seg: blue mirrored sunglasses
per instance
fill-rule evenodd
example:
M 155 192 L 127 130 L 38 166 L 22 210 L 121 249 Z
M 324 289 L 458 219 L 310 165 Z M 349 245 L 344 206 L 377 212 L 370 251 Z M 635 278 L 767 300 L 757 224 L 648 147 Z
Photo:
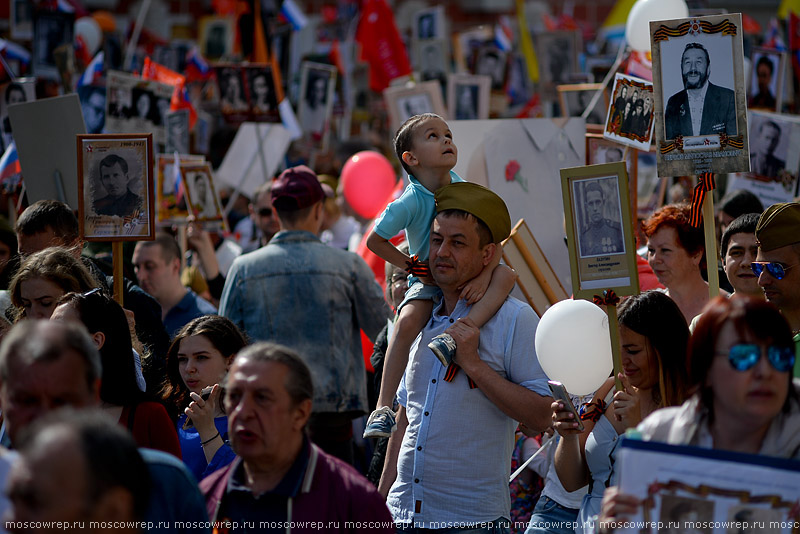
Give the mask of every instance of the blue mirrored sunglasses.
M 773 277 L 778 280 L 782 280 L 785 276 L 788 270 L 797 265 L 785 266 L 779 262 L 768 262 L 763 261 L 759 262 L 751 262 L 751 268 L 753 272 L 757 277 L 760 276 L 764 269 Z
M 755 344 L 739 344 L 732 346 L 727 356 L 732 367 L 738 371 L 746 371 L 754 367 L 759 360 L 762 354 L 762 347 Z M 767 348 L 767 359 L 775 370 L 779 372 L 787 372 L 792 370 L 795 362 L 795 352 L 794 347 L 786 346 L 771 346 Z

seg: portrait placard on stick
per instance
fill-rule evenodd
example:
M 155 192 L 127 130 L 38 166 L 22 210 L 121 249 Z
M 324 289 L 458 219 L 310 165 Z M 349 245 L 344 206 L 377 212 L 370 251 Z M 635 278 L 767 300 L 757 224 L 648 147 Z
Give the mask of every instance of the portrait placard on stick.
M 189 214 L 185 196 L 185 186 L 177 181 L 179 173 L 176 168 L 174 154 L 160 154 L 157 157 L 156 170 L 157 220 L 159 224 L 170 224 L 184 222 Z M 203 163 L 206 158 L 197 155 L 179 154 L 179 163 Z
M 659 176 L 675 176 L 711 173 L 749 172 L 746 95 L 743 71 L 742 27 L 740 13 L 663 21 L 650 21 L 652 48 L 656 119 L 655 127 Z
M 607 106 L 608 111 L 604 124 L 603 136 L 611 140 L 644 151 L 650 150 L 653 127 L 653 84 L 644 80 L 616 73 L 611 102 Z
M 592 300 L 593 296 L 607 289 L 612 289 L 619 297 L 638 293 L 638 279 L 634 238 L 632 230 L 627 175 L 624 161 L 589 166 L 560 169 L 570 262 L 573 294 L 577 297 Z
M 153 164 L 152 134 L 84 134 L 77 137 L 80 236 L 87 241 L 108 241 L 145 240 L 154 239 Z
M 196 221 L 206 223 L 213 222 L 222 223 L 223 217 L 216 191 L 210 164 L 182 163 L 180 167 L 182 175 L 186 185 L 187 201 L 190 213 L 194 215 Z

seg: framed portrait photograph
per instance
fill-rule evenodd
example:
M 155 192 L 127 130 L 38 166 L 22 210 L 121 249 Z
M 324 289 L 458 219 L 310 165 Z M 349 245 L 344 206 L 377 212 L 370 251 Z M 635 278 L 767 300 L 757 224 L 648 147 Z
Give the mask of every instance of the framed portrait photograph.
M 145 240 L 154 238 L 153 159 L 153 134 L 81 134 L 77 138 L 80 236 L 87 241 L 108 241 Z
M 335 66 L 316 62 L 304 61 L 301 65 L 301 76 L 298 111 L 298 119 L 302 128 L 307 141 L 314 147 L 324 150 L 327 146 L 327 141 L 330 129 L 330 121 L 333 105 L 337 71 Z
M 591 103 L 592 99 L 598 90 L 602 90 L 602 94 L 593 107 L 586 119 L 587 124 L 604 124 L 605 113 L 608 108 L 609 102 L 608 90 L 600 83 L 587 83 L 585 84 L 574 84 L 560 85 L 557 87 L 562 116 L 569 117 L 580 117 Z
M 772 49 L 754 47 L 751 51 L 750 81 L 748 85 L 748 109 L 761 109 L 769 111 L 781 111 L 786 57 L 787 53 Z
M 282 92 L 271 65 L 264 64 L 258 65 L 251 64 L 244 68 L 250 114 L 250 120 L 257 122 L 281 122 L 278 104 L 282 97 Z
M 129 133 L 145 132 L 152 133 L 156 144 L 162 146 L 165 142 L 165 128 L 166 116 L 169 112 L 171 98 L 173 90 L 173 86 L 145 79 L 120 71 L 109 71 L 107 75 L 107 89 L 105 127 L 106 131 Z
M 628 178 L 628 190 L 630 199 L 631 213 L 636 213 L 637 198 L 638 158 L 639 151 L 629 149 L 605 138 L 602 134 L 586 133 L 586 165 L 592 165 L 606 163 L 612 163 L 625 160 L 626 166 L 626 170 Z
M 244 71 L 238 64 L 216 64 L 214 67 L 218 89 L 220 111 L 227 122 L 242 122 L 248 119 L 250 108 L 245 91 Z
M 620 297 L 639 293 L 635 245 L 632 229 L 627 175 L 625 163 L 621 162 L 560 169 L 573 295 L 591 300 L 592 296 L 608 289 L 613 289 Z
M 417 54 L 416 63 L 422 81 L 429 81 L 433 80 L 439 82 L 444 89 L 446 82 L 449 71 L 450 73 L 447 41 L 443 39 L 433 39 L 416 42 L 415 50 Z
M 540 81 L 553 97 L 557 86 L 571 83 L 572 75 L 579 73 L 578 62 L 578 56 L 581 49 L 581 37 L 577 31 L 565 30 L 558 30 L 537 35 L 535 41 L 536 54 L 539 61 Z
M 165 153 L 172 153 L 177 152 L 180 154 L 190 152 L 189 147 L 190 138 L 189 133 L 189 109 L 182 109 L 167 114 Z
M 616 73 L 612 93 L 612 97 L 607 107 L 607 112 L 605 117 L 603 135 L 613 141 L 641 150 L 646 151 L 650 150 L 654 121 L 654 91 L 653 84 L 644 80 Z
M 798 179 L 800 172 L 800 154 L 791 148 L 800 143 L 800 117 L 754 110 L 749 112 L 748 122 L 750 137 L 750 159 L 751 169 L 749 173 L 730 173 L 728 179 L 728 190 L 745 189 L 755 194 L 765 206 L 781 202 L 792 202 L 797 195 Z
M 36 78 L 17 78 L 0 86 L 0 147 L 3 153 L 13 140 L 11 124 L 8 114 L 8 108 L 12 105 L 36 100 L 35 88 L 36 82 Z
M 33 47 L 31 59 L 32 70 L 35 75 L 55 80 L 59 77 L 58 67 L 54 55 L 54 50 L 61 45 L 68 43 L 73 43 L 74 35 L 74 14 L 57 11 L 35 10 L 33 16 Z
M 429 81 L 416 84 L 411 87 L 390 87 L 384 90 L 383 93 L 389 115 L 392 131 L 396 130 L 409 117 L 423 113 L 435 113 L 443 117 L 448 116 L 443 101 L 441 88 L 438 82 Z
M 626 534 L 689 532 L 715 534 L 735 534 L 755 532 L 762 534 L 790 534 L 798 531 L 798 521 L 795 510 L 800 492 L 800 467 L 797 462 L 787 459 L 686 446 L 671 445 L 661 442 L 623 439 L 618 448 L 616 465 L 619 475 L 618 483 L 620 492 L 634 496 L 642 503 L 635 515 L 627 518 L 623 527 L 614 531 Z
M 29 0 L 11 0 L 10 5 L 10 15 L 11 37 L 14 39 L 27 40 L 31 40 L 34 34 L 33 30 L 34 4 Z
M 491 91 L 491 77 L 483 75 L 451 74 L 448 78 L 447 94 L 448 116 L 455 120 L 480 120 L 489 118 L 489 103 Z
M 202 53 L 205 58 L 211 60 L 217 60 L 232 54 L 234 47 L 234 40 L 236 29 L 234 17 L 208 16 L 200 18 L 199 31 L 199 41 Z
M 190 213 L 194 215 L 197 221 L 207 223 L 212 222 L 221 223 L 223 219 L 221 208 L 216 192 L 212 171 L 209 163 L 194 163 L 182 162 L 180 166 L 181 173 L 186 187 L 187 205 Z
M 106 91 L 105 87 L 86 85 L 77 88 L 77 93 L 79 97 L 83 116 L 86 128 L 86 133 L 102 133 L 105 122 L 106 100 Z
M 157 201 L 156 220 L 159 225 L 184 224 L 189 214 L 185 193 L 186 185 L 178 182 L 179 167 L 182 163 L 195 164 L 201 164 L 205 162 L 205 158 L 199 155 L 179 154 L 178 159 L 178 164 L 176 165 L 174 154 L 159 154 L 156 159 L 155 171 L 156 175 L 156 184 L 155 189 Z
M 475 57 L 473 64 L 472 74 L 490 76 L 492 90 L 501 91 L 504 87 L 506 82 L 508 70 L 508 53 L 501 50 L 495 45 L 491 43 L 487 43 L 478 48 L 474 51 Z
M 650 22 L 655 103 L 655 134 L 659 176 L 680 176 L 707 173 L 749 172 L 746 94 L 743 70 L 743 51 L 741 14 L 729 14 L 703 17 Z
M 446 19 L 445 10 L 443 5 L 439 5 L 432 7 L 417 11 L 413 16 L 412 25 L 412 36 L 415 40 L 438 39 L 443 39 L 447 35 L 446 30 Z

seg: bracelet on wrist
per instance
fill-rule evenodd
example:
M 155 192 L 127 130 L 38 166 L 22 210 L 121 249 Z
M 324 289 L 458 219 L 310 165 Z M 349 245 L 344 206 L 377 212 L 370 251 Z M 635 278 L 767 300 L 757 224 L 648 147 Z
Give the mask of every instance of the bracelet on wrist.
M 211 438 L 205 441 L 202 441 L 201 443 L 201 447 L 204 446 L 212 441 L 218 437 L 220 437 L 220 434 L 218 430 L 215 435 Z

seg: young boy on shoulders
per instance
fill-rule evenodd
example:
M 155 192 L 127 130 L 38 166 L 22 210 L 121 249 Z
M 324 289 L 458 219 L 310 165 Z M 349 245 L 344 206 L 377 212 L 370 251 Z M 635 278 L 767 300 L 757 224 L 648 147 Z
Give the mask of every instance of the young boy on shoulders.
M 369 417 L 363 437 L 387 437 L 395 430 L 395 417 L 391 405 L 408 361 L 411 346 L 431 315 L 434 301 L 440 295 L 440 291 L 431 278 L 428 263 L 430 232 L 435 212 L 434 191 L 451 183 L 465 181 L 452 171 L 457 161 L 457 150 L 447 123 L 438 115 L 426 113 L 411 117 L 402 124 L 394 138 L 395 151 L 409 177 L 410 183 L 399 198 L 390 204 L 376 222 L 367 240 L 367 245 L 374 253 L 388 262 L 409 272 L 409 288 L 403 301 L 399 306 L 393 336 L 388 345 L 376 410 Z M 515 284 L 516 275 L 512 269 L 499 265 L 501 255 L 497 254 L 494 261 L 485 267 L 479 275 L 464 286 L 461 295 L 472 307 L 467 316 L 481 327 L 497 312 Z M 446 366 L 451 363 L 457 344 L 446 331 L 428 344 L 435 356 Z M 405 228 L 410 255 L 402 253 L 388 240 Z

